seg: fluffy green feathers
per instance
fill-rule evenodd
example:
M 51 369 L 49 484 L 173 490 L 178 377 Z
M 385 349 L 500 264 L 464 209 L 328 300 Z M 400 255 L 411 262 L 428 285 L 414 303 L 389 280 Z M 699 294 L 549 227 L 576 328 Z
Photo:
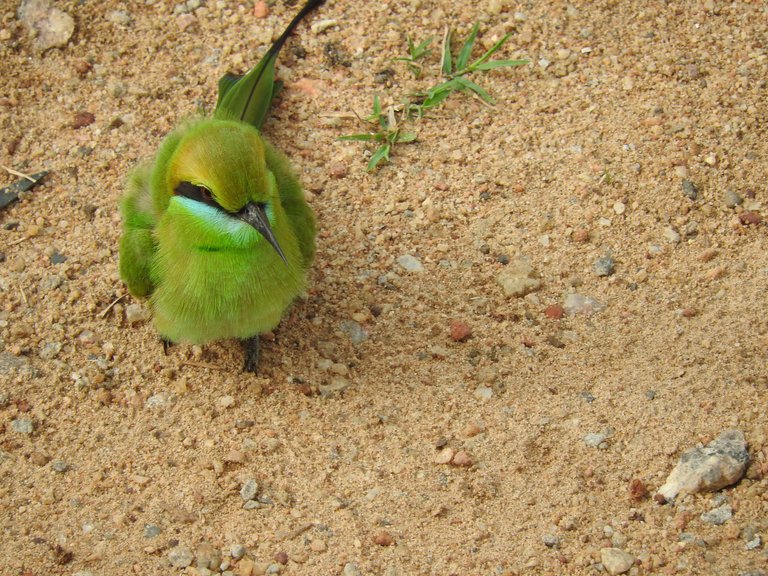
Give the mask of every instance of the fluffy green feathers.
M 305 289 L 307 271 L 314 256 L 315 223 L 313 213 L 304 200 L 303 191 L 286 158 L 263 139 L 259 130 L 273 95 L 275 58 L 290 32 L 304 15 L 323 1 L 309 1 L 260 63 L 240 80 L 228 75 L 221 79 L 219 99 L 214 117 L 185 123 L 165 138 L 152 162 L 134 169 L 120 206 L 124 228 L 120 246 L 120 275 L 134 296 L 149 297 L 155 324 L 164 341 L 199 343 L 231 337 L 249 340 L 248 354 L 258 354 L 257 335 L 275 327 L 294 298 Z M 254 370 L 257 359 L 248 357 L 245 369 Z

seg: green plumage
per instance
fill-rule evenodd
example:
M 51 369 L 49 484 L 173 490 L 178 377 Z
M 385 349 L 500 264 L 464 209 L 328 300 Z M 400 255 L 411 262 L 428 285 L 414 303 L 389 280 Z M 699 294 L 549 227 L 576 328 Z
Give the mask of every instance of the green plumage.
M 247 351 L 258 350 L 256 336 L 277 326 L 288 305 L 306 288 L 306 275 L 315 253 L 315 219 L 287 159 L 262 138 L 259 129 L 272 97 L 275 59 L 283 42 L 300 18 L 323 1 L 309 1 L 280 38 L 255 68 L 239 80 L 227 74 L 220 83 L 219 102 L 213 118 L 188 121 L 165 138 L 152 162 L 140 166 L 131 173 L 120 207 L 124 230 L 120 245 L 120 274 L 133 296 L 148 297 L 156 328 L 164 340 L 199 344 L 227 337 L 253 341 Z M 246 361 L 246 369 L 255 370 L 255 362 Z

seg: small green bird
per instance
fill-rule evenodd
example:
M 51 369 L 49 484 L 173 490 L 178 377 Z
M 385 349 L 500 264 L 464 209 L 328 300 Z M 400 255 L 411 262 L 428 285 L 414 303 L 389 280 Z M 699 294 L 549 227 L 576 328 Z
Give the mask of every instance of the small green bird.
M 244 340 L 246 353 L 244 370 L 255 373 L 258 363 L 258 335 L 274 328 L 292 301 L 305 289 L 308 269 L 315 254 L 315 218 L 287 158 L 265 141 L 259 131 L 273 98 L 275 61 L 283 44 L 301 19 L 326 0 L 309 0 L 255 67 L 242 77 L 227 74 L 220 79 L 218 102 L 212 118 L 187 121 L 165 138 L 152 162 L 140 166 L 131 173 L 120 207 L 124 229 L 120 245 L 120 274 L 133 296 L 148 297 L 154 323 L 164 342 L 202 343 L 230 337 Z

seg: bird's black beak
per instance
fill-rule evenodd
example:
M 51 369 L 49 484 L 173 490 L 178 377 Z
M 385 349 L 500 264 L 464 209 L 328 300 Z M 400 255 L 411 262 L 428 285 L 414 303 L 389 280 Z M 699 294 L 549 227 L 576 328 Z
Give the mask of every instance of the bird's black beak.
M 286 265 L 287 263 L 286 258 L 270 226 L 268 218 L 265 212 L 264 204 L 249 202 L 237 214 L 238 217 L 256 229 L 276 251 Z

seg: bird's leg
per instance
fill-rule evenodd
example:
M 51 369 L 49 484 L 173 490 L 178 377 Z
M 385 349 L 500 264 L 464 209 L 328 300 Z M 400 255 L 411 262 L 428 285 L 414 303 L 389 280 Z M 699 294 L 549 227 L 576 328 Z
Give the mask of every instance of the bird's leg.
M 259 336 L 256 335 L 241 341 L 244 343 L 245 354 L 244 372 L 256 373 L 257 371 L 259 360 Z
M 163 346 L 163 352 L 166 357 L 167 357 L 169 348 L 172 346 L 173 342 L 167 338 L 161 337 L 161 341 Z

